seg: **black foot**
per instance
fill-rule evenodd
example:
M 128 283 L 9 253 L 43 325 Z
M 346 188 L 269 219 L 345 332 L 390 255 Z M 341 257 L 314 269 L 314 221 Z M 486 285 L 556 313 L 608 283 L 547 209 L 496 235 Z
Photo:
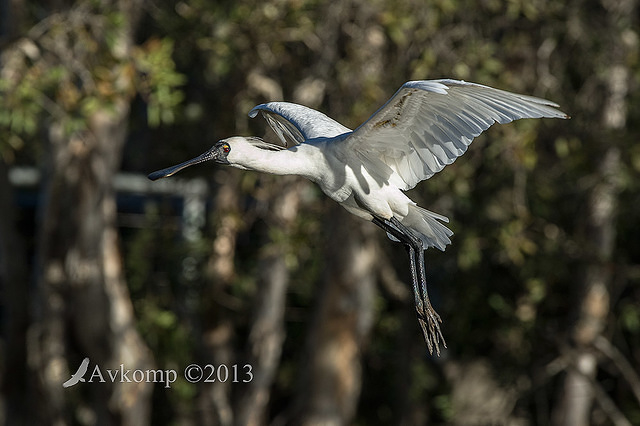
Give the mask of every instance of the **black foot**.
M 442 323 L 441 317 L 439 315 L 434 309 L 430 303 L 427 296 L 426 301 L 426 312 L 420 313 L 417 307 L 418 321 L 422 329 L 425 340 L 430 354 L 433 354 L 434 347 L 437 355 L 440 356 L 440 342 L 445 349 L 447 346 L 440 327 L 440 323 Z
M 373 222 L 395 238 L 404 244 L 409 254 L 410 264 L 417 316 L 430 354 L 433 354 L 434 347 L 438 356 L 440 353 L 440 342 L 445 349 L 446 343 L 440 328 L 441 318 L 431 305 L 427 291 L 426 274 L 426 270 L 424 262 L 424 250 L 421 239 L 410 229 L 403 225 L 395 218 L 391 218 L 390 220 L 374 218 Z

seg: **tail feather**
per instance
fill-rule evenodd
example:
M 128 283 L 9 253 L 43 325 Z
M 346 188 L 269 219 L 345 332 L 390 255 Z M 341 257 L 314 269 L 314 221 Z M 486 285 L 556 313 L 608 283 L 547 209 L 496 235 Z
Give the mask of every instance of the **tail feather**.
M 401 223 L 414 230 L 419 234 L 425 249 L 429 247 L 436 247 L 444 252 L 446 246 L 452 242 L 449 237 L 453 235 L 452 231 L 439 221 L 447 223 L 449 222 L 448 218 L 420 207 L 414 204 L 410 204 L 408 215 L 401 219 Z

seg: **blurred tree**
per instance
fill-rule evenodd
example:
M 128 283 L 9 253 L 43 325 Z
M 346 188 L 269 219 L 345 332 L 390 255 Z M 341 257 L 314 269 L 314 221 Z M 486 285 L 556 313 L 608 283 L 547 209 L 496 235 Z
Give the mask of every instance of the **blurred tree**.
M 28 306 L 29 300 L 28 281 L 27 242 L 20 233 L 18 225 L 19 211 L 16 201 L 16 195 L 10 183 L 8 160 L 4 157 L 12 158 L 11 138 L 1 137 L 0 142 L 0 212 L 0 284 L 1 297 L 11 303 L 3 303 L 3 316 L 2 333 L 5 347 L 10 348 L 3 353 L 2 377 L 1 388 L 5 406 L 4 419 L 7 424 L 16 424 L 25 423 L 25 415 L 29 408 L 25 397 L 28 388 L 27 371 L 26 335 L 29 325 L 29 315 Z M 0 1 L 0 49 L 14 38 L 22 21 L 21 17 L 13 12 L 23 6 L 17 1 Z M 0 56 L 0 67 L 2 64 L 2 56 Z M 0 70 L 0 80 L 3 74 Z M 5 132 L 0 132 L 4 136 Z
M 595 381 L 598 368 L 598 357 L 594 348 L 598 339 L 603 339 L 612 305 L 611 296 L 614 284 L 614 274 L 611 266 L 614 261 L 619 202 L 623 170 L 621 156 L 620 138 L 627 122 L 627 100 L 632 74 L 628 67 L 631 47 L 624 40 L 631 27 L 631 17 L 636 16 L 638 2 L 632 1 L 603 3 L 604 13 L 577 17 L 578 23 L 584 29 L 593 27 L 602 28 L 601 40 L 595 40 L 586 34 L 579 39 L 579 43 L 594 44 L 594 48 L 590 49 L 594 68 L 601 72 L 592 76 L 585 76 L 585 83 L 594 84 L 590 98 L 602 99 L 602 109 L 592 114 L 594 120 L 589 124 L 590 136 L 587 140 L 594 155 L 593 169 L 586 202 L 584 232 L 580 239 L 584 241 L 584 267 L 582 275 L 576 283 L 578 296 L 575 310 L 576 320 L 570 333 L 574 349 L 567 355 L 567 371 L 561 398 L 556 406 L 554 420 L 557 425 L 585 425 L 592 424 L 593 401 L 597 402 L 613 423 L 620 425 L 631 424 Z
M 25 242 L 18 231 L 18 210 L 15 204 L 15 195 L 9 182 L 8 167 L 0 154 L 0 210 L 2 214 L 0 218 L 0 287 L 2 291 L 3 298 L 12 302 L 4 306 L 3 334 L 7 349 L 3 355 L 3 367 L 2 393 L 5 397 L 6 409 L 5 416 L 7 423 L 22 423 L 25 415 L 28 411 L 28 405 L 25 396 L 27 392 L 26 355 L 26 336 L 29 325 L 28 304 L 29 299 L 27 257 Z
M 360 396 L 362 379 L 362 351 L 366 348 L 372 326 L 377 247 L 371 227 L 364 231 L 364 224 L 354 224 L 355 220 L 335 204 L 329 210 L 330 219 L 325 221 L 330 233 L 325 254 L 327 262 L 318 291 L 316 309 L 306 342 L 304 362 L 307 367 L 300 379 L 295 405 L 294 424 L 317 425 L 338 425 L 351 423 L 354 419 L 358 400 Z
M 23 393 L 39 409 L 20 413 L 20 423 L 65 424 L 78 417 L 88 421 L 97 419 L 116 424 L 145 424 L 150 416 L 150 383 L 106 383 L 80 404 L 69 404 L 73 392 L 63 393 L 60 386 L 85 356 L 102 368 L 124 364 L 131 368 L 149 369 L 153 359 L 138 334 L 121 264 L 116 225 L 116 210 L 113 177 L 119 169 L 122 149 L 126 140 L 131 100 L 138 93 L 149 97 L 149 119 L 152 125 L 170 119 L 170 110 L 178 99 L 172 89 L 181 79 L 171 70 L 171 44 L 158 40 L 139 47 L 134 44 L 134 33 L 141 14 L 141 2 L 111 2 L 59 4 L 3 53 L 0 86 L 3 102 L 0 108 L 0 124 L 4 135 L 9 130 L 9 142 L 19 140 L 21 134 L 29 140 L 41 130 L 48 140 L 43 198 L 36 256 L 34 304 L 27 351 L 34 387 L 30 395 Z M 14 285 L 25 285 L 14 272 L 7 275 Z M 18 341 L 13 353 L 8 358 L 13 359 L 25 349 Z M 5 387 L 14 380 L 12 374 L 20 375 L 19 369 L 6 375 Z M 15 297 L 16 305 L 25 310 L 24 297 Z M 9 325 L 23 317 L 9 310 L 12 317 Z M 8 286 L 6 295 L 18 295 Z M 3 251 L 5 261 L 12 259 Z
M 342 219 L 312 186 L 294 178 L 281 179 L 204 166 L 179 176 L 210 176 L 212 227 L 197 242 L 180 240 L 170 201 L 150 200 L 145 228 L 124 231 L 128 282 L 138 328 L 157 361 L 179 369 L 192 362 L 216 364 L 253 363 L 260 380 L 247 385 L 221 382 L 195 385 L 177 381 L 171 389 L 154 388 L 152 423 L 255 424 L 331 419 L 336 423 L 391 424 L 548 423 L 580 419 L 595 424 L 640 422 L 637 370 L 640 343 L 638 218 L 640 158 L 638 143 L 639 26 L 636 1 L 546 2 L 537 1 L 353 0 L 338 3 L 307 0 L 145 2 L 138 25 L 129 24 L 122 5 L 108 2 L 80 2 L 71 6 L 0 1 L 1 6 L 24 4 L 12 9 L 14 36 L 5 39 L 0 80 L 0 145 L 6 162 L 34 163 L 44 153 L 52 165 L 67 155 L 69 166 L 50 175 L 49 188 L 84 200 L 71 209 L 66 200 L 46 199 L 64 220 L 39 242 L 39 253 L 82 252 L 82 257 L 57 257 L 63 270 L 86 262 L 97 227 L 115 231 L 112 189 L 106 177 L 118 168 L 119 150 L 125 149 L 124 169 L 150 171 L 203 151 L 215 140 L 234 134 L 260 134 L 265 124 L 245 117 L 252 105 L 271 100 L 292 100 L 322 110 L 352 128 L 362 122 L 406 80 L 447 77 L 464 79 L 553 99 L 574 118 L 570 122 L 532 121 L 497 127 L 478 138 L 463 157 L 411 193 L 420 204 L 452 218 L 453 243 L 445 253 L 427 252 L 428 271 L 449 348 L 440 359 L 427 358 L 406 287 L 407 267 L 403 249 L 386 241 L 379 251 L 376 239 L 386 238 L 370 224 Z M 70 328 L 70 317 L 50 311 L 57 320 L 43 325 L 73 369 L 79 362 L 81 334 Z M 47 398 L 63 400 L 79 423 L 87 422 L 87 407 L 105 406 L 108 397 L 93 388 L 95 404 L 73 390 Z M 70 285 L 64 293 L 49 287 L 62 312 L 77 313 Z M 181 97 L 174 89 L 180 81 L 170 56 L 184 75 L 184 108 L 175 108 Z M 4 325 L 21 323 L 20 311 L 4 308 Z M 9 401 L 8 385 L 19 376 L 3 374 L 5 397 Z M 579 384 L 581 399 L 571 399 L 571 382 Z M 36 142 L 42 138 L 56 143 L 47 152 Z M 2 231 L 0 251 L 15 237 Z M 92 303 L 94 317 L 110 314 Z M 10 215 L 2 215 L 3 230 L 12 225 Z M 78 282 L 78 273 L 65 275 L 64 282 Z M 121 141 L 128 130 L 133 136 L 124 148 Z M 114 135 L 108 148 L 100 135 Z M 138 28 L 136 39 L 122 27 Z M 160 130 L 149 125 L 174 121 Z M 108 416 L 104 410 L 94 414 L 100 421 Z M 580 358 L 588 368 L 580 374 Z
M 280 360 L 285 334 L 285 327 L 284 323 L 287 291 L 291 278 L 290 270 L 292 257 L 291 249 L 294 245 L 292 241 L 296 219 L 299 213 L 300 197 L 304 187 L 298 179 L 286 178 L 276 183 L 273 178 L 267 178 L 268 186 L 264 191 L 269 200 L 267 216 L 264 223 L 269 229 L 269 241 L 262 248 L 260 261 L 257 267 L 258 277 L 256 281 L 257 288 L 254 300 L 255 306 L 253 310 L 248 337 L 248 343 L 246 359 L 256 373 L 236 406 L 237 418 L 234 424 L 263 424 L 268 420 L 267 411 L 271 391 Z

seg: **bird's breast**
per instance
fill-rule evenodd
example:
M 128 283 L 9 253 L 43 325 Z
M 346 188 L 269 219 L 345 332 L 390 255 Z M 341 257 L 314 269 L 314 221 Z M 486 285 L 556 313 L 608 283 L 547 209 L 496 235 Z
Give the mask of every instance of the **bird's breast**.
M 332 173 L 333 174 L 320 176 L 320 179 L 314 179 L 314 181 L 327 196 L 340 204 L 350 197 L 353 191 L 350 185 L 348 185 L 344 176 L 338 176 Z
M 340 163 L 331 164 L 325 169 L 331 172 L 322 175 L 321 179 L 316 182 L 320 186 L 324 193 L 338 203 L 343 203 L 355 194 L 365 194 L 379 188 L 379 184 L 373 180 L 369 174 L 362 168 L 353 169 L 353 167 Z

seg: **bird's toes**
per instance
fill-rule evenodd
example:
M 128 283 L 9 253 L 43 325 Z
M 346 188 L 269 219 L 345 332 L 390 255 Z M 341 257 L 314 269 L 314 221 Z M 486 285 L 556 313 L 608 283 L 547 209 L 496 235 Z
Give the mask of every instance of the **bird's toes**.
M 440 355 L 440 343 L 445 348 L 447 348 L 446 343 L 439 324 L 441 321 L 440 317 L 437 315 L 426 314 L 428 315 L 418 315 L 419 322 L 422 329 L 426 344 L 430 354 L 433 354 L 434 347 L 438 356 Z
M 431 321 L 432 321 L 439 327 L 438 323 L 442 323 L 442 320 L 439 314 L 430 306 L 428 310 L 428 313 Z
M 434 345 L 438 356 L 440 352 L 437 340 L 431 330 L 431 326 L 427 324 L 427 321 L 425 321 L 424 317 L 419 317 L 419 323 L 422 329 L 424 337 L 427 347 L 429 354 L 433 355 Z

